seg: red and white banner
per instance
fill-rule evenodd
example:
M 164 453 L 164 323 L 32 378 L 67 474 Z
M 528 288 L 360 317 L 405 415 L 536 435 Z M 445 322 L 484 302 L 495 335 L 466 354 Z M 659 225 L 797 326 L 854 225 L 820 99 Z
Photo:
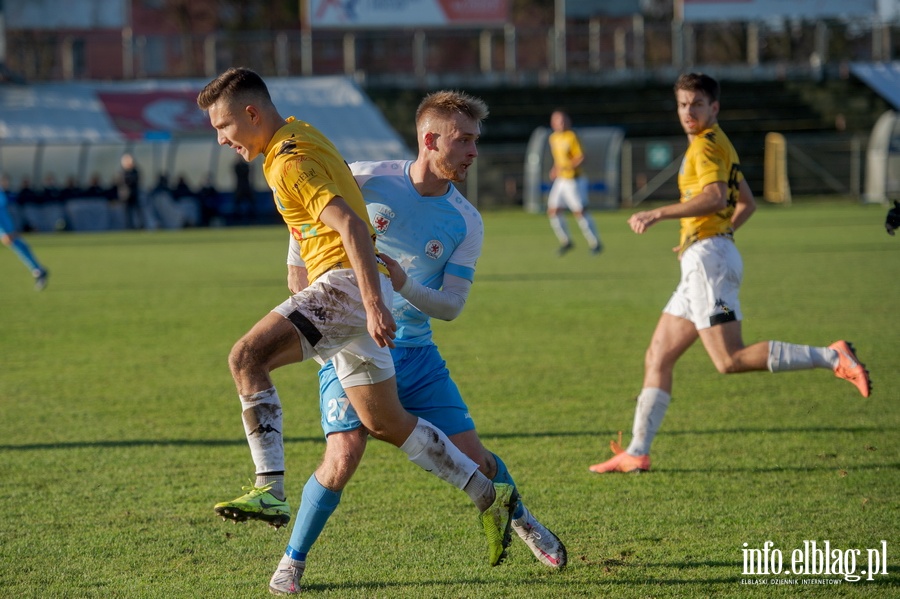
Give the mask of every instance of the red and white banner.
M 307 0 L 307 22 L 314 28 L 358 28 L 475 25 L 502 25 L 508 21 L 509 11 L 509 0 Z
M 680 0 L 683 8 L 683 20 L 692 22 L 703 21 L 761 21 L 776 17 L 814 20 L 828 18 L 871 17 L 876 14 L 876 0 L 696 0 Z
M 156 132 L 187 134 L 212 132 L 208 117 L 197 107 L 196 100 L 198 91 L 171 91 L 167 90 L 153 91 L 99 91 L 97 95 L 113 123 L 127 139 L 141 139 Z

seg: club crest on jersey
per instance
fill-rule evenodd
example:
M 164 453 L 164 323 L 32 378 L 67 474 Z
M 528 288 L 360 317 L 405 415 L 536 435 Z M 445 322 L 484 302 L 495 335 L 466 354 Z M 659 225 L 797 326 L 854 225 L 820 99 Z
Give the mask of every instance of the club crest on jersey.
M 431 240 L 426 243 L 425 249 L 425 253 L 429 258 L 436 259 L 440 257 L 443 254 L 444 248 L 443 244 L 437 240 Z
M 381 235 L 387 232 L 392 220 L 395 216 L 394 212 L 385 207 L 378 210 L 375 214 L 372 220 L 372 224 L 376 234 Z

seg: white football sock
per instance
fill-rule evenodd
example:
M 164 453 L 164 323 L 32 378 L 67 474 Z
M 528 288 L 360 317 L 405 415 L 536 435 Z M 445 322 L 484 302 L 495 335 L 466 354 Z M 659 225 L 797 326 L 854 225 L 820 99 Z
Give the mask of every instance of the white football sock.
M 411 461 L 459 489 L 464 489 L 469 482 L 478 471 L 478 465 L 455 446 L 444 433 L 426 420 L 419 418 L 416 426 L 406 441 L 400 447 L 408 456 Z
M 561 245 L 568 245 L 570 242 L 570 238 L 567 225 L 562 215 L 559 214 L 549 217 L 551 227 L 558 240 Z
M 648 455 L 653 440 L 659 429 L 668 407 L 671 399 L 670 394 L 658 388 L 644 388 L 638 397 L 632 432 L 633 437 L 626 451 L 629 455 L 638 456 Z
M 257 474 L 266 474 L 274 477 L 272 494 L 283 499 L 284 450 L 283 441 L 282 408 L 275 387 L 240 398 L 242 407 L 242 418 L 246 435 Z M 274 487 L 280 485 L 280 490 Z M 276 478 L 280 475 L 281 479 Z
M 480 471 L 476 471 L 470 479 L 463 489 L 469 496 L 479 511 L 483 512 L 493 504 L 496 498 L 496 492 L 492 481 L 485 476 Z
M 787 343 L 779 341 L 769 341 L 769 354 L 767 362 L 768 369 L 773 373 L 778 372 L 819 368 L 835 370 L 839 363 L 839 355 L 837 351 L 826 347 L 816 347 Z
M 284 490 L 284 474 L 257 474 L 255 484 L 256 487 L 263 487 L 267 485 L 271 485 L 269 491 L 272 495 L 281 500 L 284 501 L 286 497 Z
M 596 230 L 596 226 L 594 220 L 590 214 L 584 213 L 577 220 L 579 227 L 583 235 L 591 247 L 596 247 L 600 245 L 600 240 Z

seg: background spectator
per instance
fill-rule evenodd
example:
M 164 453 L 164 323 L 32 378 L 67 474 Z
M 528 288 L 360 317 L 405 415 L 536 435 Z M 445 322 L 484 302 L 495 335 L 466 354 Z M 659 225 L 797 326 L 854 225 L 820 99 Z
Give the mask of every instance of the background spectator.
M 255 219 L 255 199 L 252 187 L 251 174 L 249 163 L 247 163 L 239 155 L 234 164 L 235 181 L 234 202 L 234 212 L 237 222 L 244 224 L 251 224 Z
M 140 190 L 140 172 L 131 154 L 126 153 L 121 156 L 121 171 L 118 182 L 118 199 L 125 203 L 127 224 L 130 228 L 140 228 L 146 224 L 141 213 Z

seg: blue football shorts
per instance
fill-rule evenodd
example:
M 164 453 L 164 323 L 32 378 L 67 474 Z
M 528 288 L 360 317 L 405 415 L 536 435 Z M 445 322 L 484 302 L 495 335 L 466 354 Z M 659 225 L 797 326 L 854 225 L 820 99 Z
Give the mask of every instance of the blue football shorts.
M 407 411 L 430 422 L 449 436 L 474 429 L 475 425 L 456 385 L 450 377 L 446 364 L 435 345 L 420 347 L 394 347 L 391 351 L 396 371 L 397 383 L 400 402 Z M 362 426 L 342 387 L 330 360 L 319 370 L 321 424 L 326 436 L 331 433 L 354 430 Z

